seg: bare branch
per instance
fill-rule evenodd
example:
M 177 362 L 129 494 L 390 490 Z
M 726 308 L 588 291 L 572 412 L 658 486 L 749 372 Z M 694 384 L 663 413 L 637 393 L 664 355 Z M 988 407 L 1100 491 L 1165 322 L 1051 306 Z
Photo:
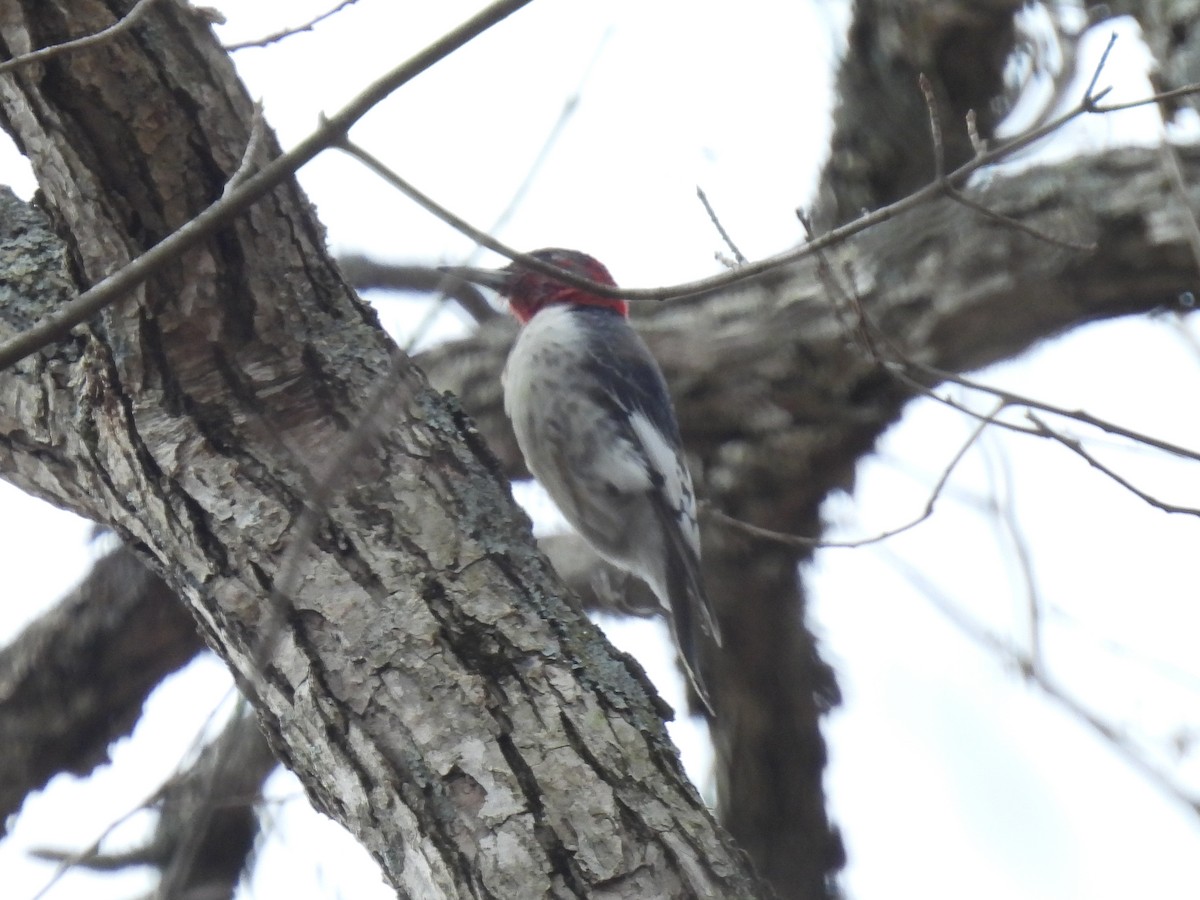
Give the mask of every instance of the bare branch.
M 408 265 L 383 263 L 358 254 L 338 258 L 338 263 L 348 281 L 359 291 L 374 288 L 425 293 L 441 290 L 478 323 L 498 318 L 502 315 L 488 301 L 479 289 L 458 279 L 447 279 L 443 273 L 428 265 Z
M 266 130 L 261 100 L 254 103 L 250 135 L 238 168 L 228 180 L 222 193 L 222 197 L 226 197 L 252 174 L 255 166 L 255 160 L 261 150 L 265 138 Z
M 932 83 L 925 74 L 921 72 L 918 81 L 926 106 L 929 120 L 934 163 L 934 175 L 935 181 L 941 181 L 944 177 L 945 158 L 941 125 L 940 119 L 937 108 L 937 102 Z
M 1165 512 L 1200 516 L 1200 509 L 1174 505 L 1158 499 L 1140 489 L 1109 467 L 1102 463 L 1083 447 L 1082 442 L 1076 438 L 1069 437 L 1051 428 L 1033 412 L 1028 412 L 1026 417 L 1036 425 L 1038 435 L 1051 439 L 1060 444 L 1082 458 L 1090 465 L 1145 502 Z
M 1084 93 L 1084 102 L 1088 104 L 1088 109 L 1095 110 L 1095 104 L 1105 95 L 1110 92 L 1112 88 L 1106 88 L 1097 95 L 1096 90 L 1097 83 L 1106 65 L 1110 54 L 1117 40 L 1117 33 L 1113 32 L 1094 70 L 1090 81 Z
M 336 7 L 321 14 L 301 25 L 283 29 L 265 37 L 254 40 L 225 45 L 224 49 L 232 53 L 236 51 L 253 47 L 264 47 L 300 33 L 312 31 L 316 25 L 357 2 L 357 0 L 343 0 Z
M 905 366 L 940 381 L 948 382 L 989 394 L 1003 401 L 1006 406 L 1021 406 L 1081 422 L 1111 434 L 1123 437 L 1185 459 L 1200 461 L 1200 452 L 1124 427 L 1081 410 L 1070 410 L 1013 392 L 983 384 L 959 375 L 911 360 L 902 363 L 884 362 L 891 371 L 901 371 Z M 1037 428 L 1023 429 L 1010 423 L 997 422 L 1015 430 L 1030 434 L 1038 434 Z M 969 410 L 931 392 L 930 396 L 964 411 Z
M 952 473 L 986 428 L 1004 408 L 1006 404 L 1000 402 L 991 415 L 983 417 L 966 441 L 949 461 L 935 485 L 923 511 L 918 517 L 904 524 L 871 537 L 846 541 L 833 541 L 786 534 L 757 526 L 732 517 L 706 504 L 702 504 L 702 510 L 706 517 L 725 526 L 751 536 L 783 545 L 805 549 L 814 548 L 856 548 L 881 542 L 912 529 L 929 518 Z
M 26 53 L 0 63 L 0 74 L 24 65 L 49 59 L 64 53 L 96 45 L 114 38 L 122 32 L 132 27 L 156 0 L 139 0 L 129 12 L 107 28 L 89 35 Z
M 719 235 L 733 254 L 737 265 L 745 264 L 748 260 L 733 241 L 724 227 L 702 188 L 698 185 L 696 189 L 697 196 L 704 207 L 711 221 Z
M 946 194 L 957 202 L 993 220 L 1027 234 L 1039 240 L 1070 250 L 1088 253 L 1094 252 L 1097 248 L 1096 242 L 1081 243 L 1061 238 L 1035 228 L 1014 218 L 997 212 L 974 200 L 955 187 L 946 185 Z
M 324 120 L 312 134 L 166 238 L 29 329 L 0 346 L 0 370 L 7 367 L 68 334 L 74 328 L 114 302 L 127 296 L 130 290 L 173 261 L 179 254 L 201 242 L 290 176 L 325 149 L 336 144 L 355 122 L 391 93 L 515 11 L 528 4 L 531 0 L 499 0 L 422 50 L 368 87 L 336 114 Z

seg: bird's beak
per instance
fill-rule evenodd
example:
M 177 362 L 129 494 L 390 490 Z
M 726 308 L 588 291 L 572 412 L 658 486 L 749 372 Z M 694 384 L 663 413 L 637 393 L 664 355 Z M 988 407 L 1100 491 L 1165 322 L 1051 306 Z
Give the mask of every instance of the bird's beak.
M 482 269 L 467 267 L 439 266 L 438 270 L 446 274 L 468 282 L 490 288 L 502 293 L 512 284 L 513 273 L 505 269 Z

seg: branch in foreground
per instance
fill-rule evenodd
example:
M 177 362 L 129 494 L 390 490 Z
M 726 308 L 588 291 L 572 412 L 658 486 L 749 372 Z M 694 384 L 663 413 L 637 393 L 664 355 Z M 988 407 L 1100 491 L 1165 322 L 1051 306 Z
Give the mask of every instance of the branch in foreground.
M 230 53 L 253 47 L 262 48 L 300 33 L 312 31 L 318 24 L 357 2 L 357 0 L 342 0 L 337 6 L 318 15 L 300 25 L 282 29 L 262 38 L 225 45 L 225 49 Z
M 199 243 L 325 149 L 341 145 L 365 161 L 370 155 L 347 141 L 349 127 L 387 95 L 530 0 L 509 0 L 490 7 L 371 86 L 294 148 L 265 167 L 262 171 L 158 244 L 32 328 L 0 346 L 0 370 L 58 340 L 171 262 L 181 253 Z M 635 300 L 677 299 L 706 293 L 750 279 L 804 258 L 819 249 L 830 247 L 857 233 L 916 208 L 951 187 L 960 187 L 972 174 L 1049 135 L 1081 115 L 1109 111 L 1098 104 L 1108 89 L 1092 94 L 1090 89 L 1077 106 L 1057 118 L 982 154 L 937 181 L 899 201 L 828 232 L 809 244 L 711 277 L 666 288 L 640 289 L 599 285 L 553 267 L 510 248 L 445 210 L 402 180 L 392 180 L 404 192 L 469 237 L 509 259 L 598 294 Z M 1157 102 L 1153 96 L 1132 105 Z M 381 172 L 377 160 L 371 166 Z
M 200 243 L 249 207 L 325 149 L 336 144 L 355 122 L 391 93 L 530 1 L 526 0 L 502 0 L 485 9 L 368 87 L 336 114 L 324 120 L 311 135 L 257 173 L 169 236 L 34 326 L 0 346 L 0 369 L 6 368 L 69 334 L 70 330 L 127 295 L 129 291 L 172 262 L 178 255 Z
M 137 23 L 156 0 L 138 0 L 137 4 L 109 27 L 79 38 L 24 53 L 0 63 L 0 74 L 22 66 L 51 59 L 62 54 L 94 46 L 110 40 Z

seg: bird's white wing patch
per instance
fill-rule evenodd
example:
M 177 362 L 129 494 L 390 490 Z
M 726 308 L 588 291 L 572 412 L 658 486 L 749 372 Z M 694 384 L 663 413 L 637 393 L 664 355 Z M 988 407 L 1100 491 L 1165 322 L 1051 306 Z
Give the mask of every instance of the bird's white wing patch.
M 669 508 L 677 514 L 680 527 L 695 552 L 699 555 L 699 532 L 697 520 L 695 497 L 690 475 L 680 455 L 641 411 L 635 411 L 630 418 L 630 426 L 640 443 L 652 470 L 662 474 L 663 480 L 662 491 Z

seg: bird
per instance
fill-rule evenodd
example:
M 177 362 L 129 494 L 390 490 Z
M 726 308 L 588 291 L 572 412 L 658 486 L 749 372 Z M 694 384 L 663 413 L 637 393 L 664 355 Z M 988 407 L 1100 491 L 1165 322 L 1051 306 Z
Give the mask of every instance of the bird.
M 628 321 L 628 302 L 573 285 L 517 261 L 500 270 L 444 266 L 443 272 L 494 290 L 503 297 L 522 326 L 502 373 L 504 405 L 526 464 L 573 527 L 601 557 L 645 582 L 664 608 L 689 681 L 710 715 L 715 714 L 711 696 L 698 667 L 698 628 L 719 647 L 722 634 L 702 581 L 696 498 L 666 380 L 647 346 Z M 599 285 L 617 286 L 605 265 L 576 249 L 546 248 L 528 254 L 535 259 Z

